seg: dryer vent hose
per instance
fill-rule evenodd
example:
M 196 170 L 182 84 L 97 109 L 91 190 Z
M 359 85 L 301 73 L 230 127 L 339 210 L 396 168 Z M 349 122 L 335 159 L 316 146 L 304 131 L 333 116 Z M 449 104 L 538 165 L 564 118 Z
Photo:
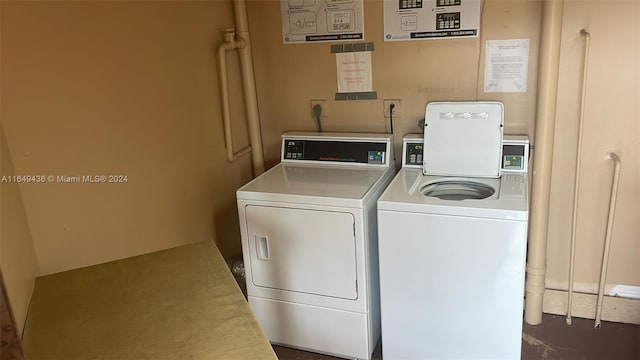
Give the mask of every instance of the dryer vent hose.
M 231 272 L 236 278 L 245 279 L 245 271 L 244 264 L 243 260 L 241 256 L 236 256 L 238 257 L 234 257 L 227 260 L 227 264 Z

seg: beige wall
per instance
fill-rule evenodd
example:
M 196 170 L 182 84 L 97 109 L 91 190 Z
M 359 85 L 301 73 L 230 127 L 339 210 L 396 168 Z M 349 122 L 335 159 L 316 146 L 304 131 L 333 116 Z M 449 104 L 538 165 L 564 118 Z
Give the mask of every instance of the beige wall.
M 2 114 L 8 146 L 12 153 L 16 174 L 66 175 L 71 176 L 119 174 L 129 176 L 125 184 L 101 184 L 53 183 L 20 185 L 42 275 L 145 253 L 214 237 L 226 257 L 241 252 L 234 191 L 251 177 L 249 159 L 245 158 L 232 165 L 225 160 L 216 73 L 215 48 L 222 40 L 220 30 L 233 25 L 230 1 L 106 2 L 2 2 Z
M 3 179 L 0 183 L 0 267 L 11 307 L 15 318 L 18 335 L 22 332 L 26 317 L 35 279 L 39 272 L 39 268 L 26 214 L 24 208 L 21 194 L 18 184 L 13 181 L 16 174 L 1 124 L 0 126 L 0 179 Z
M 20 189 L 41 272 L 45 274 L 126 257 L 214 237 L 226 257 L 240 252 L 234 190 L 250 178 L 249 158 L 228 165 L 225 160 L 213 48 L 222 41 L 218 30 L 232 26 L 230 1 L 170 2 L 2 2 L 1 23 L 2 119 L 16 174 L 77 175 L 127 174 L 127 184 L 21 184 Z M 252 0 L 248 6 L 266 159 L 270 166 L 278 161 L 280 134 L 287 130 L 315 130 L 309 100 L 326 98 L 328 117 L 324 119 L 325 131 L 388 131 L 381 99 L 403 99 L 403 112 L 395 122 L 397 148 L 404 133 L 419 131 L 415 123 L 423 117 L 425 103 L 436 100 L 502 100 L 506 107 L 506 133 L 533 135 L 541 1 L 484 1 L 481 38 L 384 43 L 381 0 L 365 0 L 365 41 L 373 42 L 373 85 L 379 100 L 363 101 L 333 101 L 336 88 L 335 58 L 330 52 L 330 44 L 282 45 L 279 1 Z M 622 156 L 623 165 L 608 284 L 639 285 L 638 205 L 640 198 L 638 104 L 639 93 L 638 56 L 639 13 L 636 1 L 604 2 L 566 1 L 550 217 L 548 282 L 559 288 L 566 281 L 573 168 L 583 40 L 576 33 L 587 24 L 593 35 L 587 103 L 580 212 L 577 282 L 596 283 L 606 216 L 611 167 L 604 154 L 612 148 Z M 484 40 L 526 38 L 532 41 L 526 94 L 483 94 Z M 241 119 L 237 117 L 235 133 L 240 148 L 247 139 Z
M 328 117 L 322 119 L 325 131 L 387 132 L 389 126 L 383 116 L 382 99 L 403 99 L 403 112 L 395 124 L 397 150 L 403 134 L 417 131 L 416 122 L 424 116 L 424 106 L 430 100 L 502 100 L 506 107 L 505 133 L 528 134 L 533 142 L 541 5 L 540 1 L 510 1 L 488 0 L 483 4 L 481 39 L 439 40 L 384 43 L 382 1 L 365 0 L 365 41 L 374 42 L 375 50 L 372 54 L 374 90 L 378 92 L 378 101 L 332 101 L 337 88 L 335 58 L 330 52 L 330 44 L 282 45 L 279 2 L 249 1 L 250 24 L 252 28 L 262 128 L 267 162 L 273 164 L 278 161 L 280 133 L 290 130 L 315 130 L 315 121 L 311 114 L 309 100 L 327 99 Z M 563 43 L 550 216 L 548 286 L 555 288 L 566 286 L 572 189 L 583 42 L 577 32 L 586 25 L 593 33 L 583 156 L 583 174 L 578 235 L 579 241 L 576 281 L 592 286 L 597 283 L 607 214 L 612 165 L 606 158 L 606 150 L 615 149 L 623 159 L 623 165 L 608 284 L 640 285 L 640 270 L 637 259 L 640 254 L 639 178 L 640 150 L 638 104 L 640 80 L 638 76 L 639 14 L 637 1 L 567 1 L 563 22 Z M 484 40 L 529 38 L 531 43 L 527 93 L 521 94 L 486 94 L 482 92 L 484 61 Z
M 592 33 L 589 59 L 583 132 L 581 175 L 579 194 L 575 280 L 575 291 L 593 292 L 597 289 L 605 235 L 613 168 L 612 161 L 607 159 L 607 152 L 614 149 L 622 160 L 618 198 L 613 229 L 607 284 L 640 286 L 640 131 L 640 3 L 636 1 L 565 1 L 562 36 L 560 73 L 552 179 L 548 247 L 548 264 L 547 287 L 562 290 L 567 289 L 572 207 L 574 187 L 574 169 L 577 151 L 577 137 L 585 39 L 578 34 L 585 27 Z
M 383 115 L 383 99 L 402 99 L 403 114 L 394 122 L 397 150 L 405 133 L 420 132 L 416 122 L 423 118 L 426 102 L 438 100 L 502 100 L 506 107 L 505 132 L 533 136 L 533 124 L 535 116 L 536 85 L 541 5 L 539 1 L 509 1 L 489 0 L 484 2 L 481 37 L 474 39 L 436 40 L 399 42 L 383 42 L 383 3 L 379 0 L 365 0 L 364 8 L 365 26 L 365 41 L 374 43 L 375 49 L 372 54 L 373 86 L 378 95 L 378 100 L 360 101 L 333 101 L 337 89 L 335 57 L 330 51 L 330 43 L 283 45 L 279 1 L 257 1 L 248 2 L 249 17 L 252 34 L 263 138 L 267 162 L 272 164 L 278 161 L 280 133 L 290 130 L 315 130 L 315 122 L 310 109 L 310 99 L 327 99 L 328 117 L 322 119 L 324 131 L 388 132 L 388 124 Z M 517 94 L 484 94 L 482 90 L 484 65 L 484 40 L 530 38 L 530 51 L 527 93 Z

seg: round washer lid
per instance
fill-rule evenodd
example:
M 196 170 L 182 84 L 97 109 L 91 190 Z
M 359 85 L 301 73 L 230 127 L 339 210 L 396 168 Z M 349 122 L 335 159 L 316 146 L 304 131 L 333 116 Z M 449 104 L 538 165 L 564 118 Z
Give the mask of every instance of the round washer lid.
M 500 176 L 503 131 L 504 107 L 501 102 L 433 102 L 426 105 L 424 133 L 424 157 L 423 174 L 431 175 L 477 177 L 492 177 L 496 178 Z

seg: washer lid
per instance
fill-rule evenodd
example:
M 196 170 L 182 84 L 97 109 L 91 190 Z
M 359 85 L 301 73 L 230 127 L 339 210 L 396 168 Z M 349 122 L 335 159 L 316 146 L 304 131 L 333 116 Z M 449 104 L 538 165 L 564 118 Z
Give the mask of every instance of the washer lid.
M 424 155 L 423 174 L 430 175 L 480 177 L 491 177 L 496 178 L 500 176 L 503 130 L 504 108 L 502 102 L 433 102 L 427 104 L 425 117 L 424 136 Z

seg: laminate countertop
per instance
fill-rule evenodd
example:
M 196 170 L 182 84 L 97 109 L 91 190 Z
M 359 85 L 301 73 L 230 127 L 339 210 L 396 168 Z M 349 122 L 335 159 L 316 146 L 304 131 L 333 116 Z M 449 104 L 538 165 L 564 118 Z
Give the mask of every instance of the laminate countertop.
M 207 241 L 37 278 L 22 343 L 26 358 L 30 360 L 47 359 L 116 359 L 120 360 L 163 359 L 223 359 L 228 360 L 265 359 L 278 359 L 259 326 L 224 260 L 213 242 Z

